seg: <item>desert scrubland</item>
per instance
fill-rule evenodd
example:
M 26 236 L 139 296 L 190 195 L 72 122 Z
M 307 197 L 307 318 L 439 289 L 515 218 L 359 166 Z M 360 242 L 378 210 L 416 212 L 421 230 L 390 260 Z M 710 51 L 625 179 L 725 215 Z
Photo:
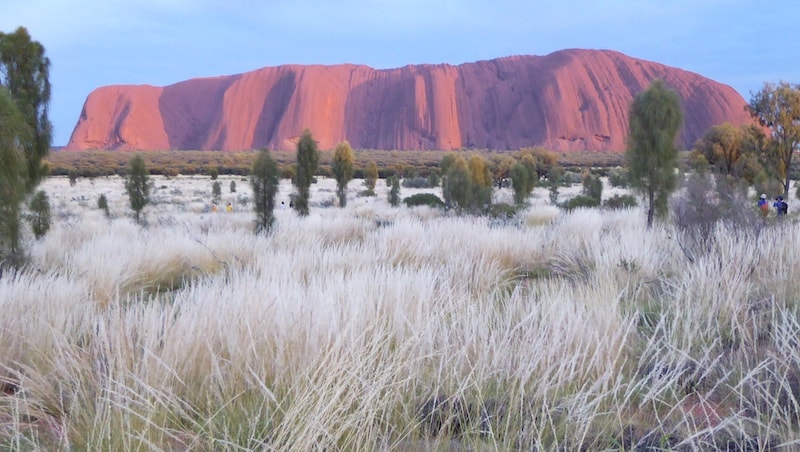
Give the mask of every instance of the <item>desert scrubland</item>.
M 361 181 L 351 181 L 348 208 L 335 208 L 334 182 L 325 178 L 312 187 L 311 216 L 299 219 L 290 208 L 276 210 L 276 225 L 270 236 L 255 236 L 247 181 L 223 176 L 220 211 L 209 211 L 212 182 L 206 177 L 154 178 L 153 204 L 145 208 L 146 228 L 132 222 L 121 178 L 81 179 L 72 187 L 66 178 L 51 178 L 42 185 L 51 198 L 53 226 L 43 240 L 27 242 L 32 264 L 25 270 L 0 276 L 0 448 L 26 450 L 754 450 L 790 450 L 798 447 L 800 404 L 800 262 L 798 226 L 794 216 L 745 230 L 719 225 L 703 248 L 695 247 L 668 223 L 646 230 L 644 209 L 559 211 L 537 188 L 528 208 L 509 221 L 447 214 L 426 208 L 389 207 L 384 182 L 378 181 L 378 197 L 357 197 Z M 108 196 L 111 216 L 107 219 L 96 206 L 99 194 Z M 288 204 L 291 185 L 283 180 L 278 201 Z M 495 197 L 508 201 L 512 195 L 501 191 Z

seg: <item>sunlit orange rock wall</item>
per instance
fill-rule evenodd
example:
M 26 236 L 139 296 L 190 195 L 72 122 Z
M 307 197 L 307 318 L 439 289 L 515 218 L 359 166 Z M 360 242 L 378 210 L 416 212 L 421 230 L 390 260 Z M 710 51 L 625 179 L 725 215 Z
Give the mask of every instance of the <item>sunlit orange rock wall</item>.
M 264 68 L 243 74 L 190 80 L 165 87 L 141 86 L 111 86 L 98 88 L 88 96 L 67 148 L 71 150 L 96 149 L 139 150 L 191 149 L 196 150 L 295 149 L 296 140 L 307 127 L 324 150 L 347 138 L 354 148 L 415 150 L 422 149 L 450 150 L 464 148 L 513 149 L 536 145 L 555 150 L 624 150 L 630 101 L 656 78 L 664 80 L 682 99 L 685 119 L 680 143 L 688 149 L 710 126 L 728 121 L 738 125 L 750 122 L 743 98 L 731 87 L 690 72 L 652 62 L 639 60 L 611 51 L 587 50 L 564 50 L 545 56 L 518 56 L 458 65 L 414 65 L 380 71 L 363 65 L 290 65 Z

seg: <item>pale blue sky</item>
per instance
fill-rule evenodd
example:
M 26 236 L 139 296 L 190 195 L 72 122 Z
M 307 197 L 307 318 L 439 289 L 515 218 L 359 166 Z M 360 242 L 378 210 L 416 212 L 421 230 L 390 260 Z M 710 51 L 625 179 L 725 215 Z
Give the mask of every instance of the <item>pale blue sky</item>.
M 555 1 L 515 0 L 261 0 L 1 0 L 0 5 L 0 31 L 10 32 L 23 25 L 45 47 L 51 62 L 53 145 L 65 145 L 78 119 L 85 97 L 96 87 L 117 84 L 147 84 L 161 86 L 196 77 L 232 74 L 280 64 L 364 64 L 379 69 L 426 63 L 462 63 L 520 54 L 543 55 L 566 48 L 613 49 L 628 55 L 692 71 L 732 86 L 747 100 L 768 81 L 800 83 L 800 39 L 796 38 L 800 20 L 800 2 L 789 0 L 762 2 L 754 0 L 559 0 Z

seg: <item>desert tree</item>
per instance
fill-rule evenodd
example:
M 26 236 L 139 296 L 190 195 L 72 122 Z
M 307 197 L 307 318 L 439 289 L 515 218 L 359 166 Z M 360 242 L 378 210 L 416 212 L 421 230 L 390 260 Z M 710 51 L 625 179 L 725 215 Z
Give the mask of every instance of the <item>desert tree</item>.
M 294 208 L 300 216 L 307 216 L 309 212 L 310 186 L 319 163 L 319 155 L 317 143 L 313 138 L 309 129 L 305 129 L 303 132 L 297 145 L 296 163 L 296 173 L 294 179 L 294 183 L 297 190 L 297 193 L 294 199 Z
M 22 149 L 27 170 L 25 181 L 26 194 L 31 194 L 47 173 L 47 168 L 43 161 L 50 149 L 52 132 L 52 126 L 48 116 L 51 91 L 49 76 L 50 60 L 46 57 L 44 47 L 38 42 L 32 40 L 27 30 L 20 26 L 14 33 L 0 33 L 0 84 L 6 88 L 30 132 L 20 139 L 19 143 Z
M 222 192 L 221 185 L 219 181 L 215 180 L 212 185 L 212 194 L 213 202 L 215 203 L 219 203 L 221 196 Z
M 788 197 L 790 182 L 790 174 L 789 170 L 794 152 L 800 144 L 800 85 L 782 81 L 778 84 L 765 83 L 762 89 L 752 97 L 748 105 L 748 110 L 761 126 L 768 128 L 771 133 L 772 145 L 767 147 L 766 161 L 771 173 L 783 184 L 783 197 Z
M 602 196 L 603 186 L 602 181 L 599 176 L 594 175 L 587 171 L 582 178 L 582 195 L 596 203 L 596 205 L 600 205 L 602 201 Z
M 481 156 L 477 154 L 473 154 L 468 161 L 468 168 L 470 173 L 472 193 L 472 207 L 479 208 L 487 208 L 491 205 L 492 199 L 492 190 L 493 184 L 491 172 L 488 168 L 486 160 Z
M 51 223 L 51 211 L 48 194 L 42 190 L 38 190 L 29 203 L 30 212 L 28 216 L 28 220 L 30 224 L 35 237 L 35 238 L 40 239 L 49 231 Z
M 107 198 L 105 194 L 102 194 L 98 197 L 97 204 L 98 209 L 102 210 L 106 218 L 110 217 L 110 214 L 108 202 Z
M 340 207 L 345 208 L 347 200 L 347 184 L 353 178 L 355 157 L 352 149 L 350 145 L 347 141 L 343 141 L 336 146 L 331 164 L 333 174 L 337 183 L 337 193 Z
M 676 142 L 682 122 L 682 114 L 680 97 L 660 80 L 655 80 L 647 90 L 637 95 L 631 103 L 629 118 L 629 133 L 625 155 L 625 159 L 629 168 L 631 186 L 646 197 L 648 203 L 647 218 L 647 227 L 651 227 L 655 217 L 662 217 L 667 214 L 669 195 L 675 190 L 677 181 L 675 171 L 678 154 Z
M 144 159 L 139 153 L 131 158 L 125 181 L 125 188 L 129 198 L 130 206 L 134 213 L 135 222 L 141 222 L 141 213 L 144 208 L 150 201 L 150 184 L 148 171 Z
M 506 154 L 500 161 L 495 164 L 493 174 L 494 178 L 497 183 L 497 188 L 499 189 L 503 188 L 503 185 L 506 180 L 511 177 L 511 171 L 514 166 L 517 162 L 515 158 Z
M 473 199 L 473 179 L 470 171 L 468 162 L 462 156 L 455 153 L 448 153 L 443 158 L 440 164 L 440 168 L 444 176 L 442 186 L 442 190 L 446 205 L 454 207 L 460 212 L 471 207 Z
M 533 169 L 536 173 L 536 177 L 530 180 L 534 184 L 546 176 L 552 167 L 558 165 L 558 154 L 538 146 L 536 147 L 523 148 L 519 150 L 520 158 L 529 169 Z M 529 156 L 534 165 L 525 162 L 525 161 L 525 156 Z
M 364 174 L 364 184 L 366 188 L 366 194 L 370 196 L 374 196 L 375 192 L 374 191 L 379 174 L 377 164 L 373 161 L 369 161 L 366 166 Z
M 20 254 L 20 236 L 21 232 L 20 215 L 21 203 L 25 196 L 25 183 L 27 176 L 24 151 L 20 143 L 27 141 L 30 130 L 6 89 L 0 85 L 0 241 L 2 245 L 2 253 L 0 259 L 16 259 Z
M 43 161 L 50 148 L 52 126 L 48 117 L 50 94 L 49 69 L 51 63 L 45 55 L 45 49 L 39 42 L 33 41 L 25 28 L 19 27 L 14 33 L 0 33 L 0 166 L 0 229 L 0 239 L 3 243 L 3 254 L 7 254 L 6 261 L 16 265 L 22 263 L 20 241 L 21 233 L 22 205 L 47 173 L 47 168 Z
M 524 204 L 530 194 L 527 190 L 529 175 L 529 173 L 525 166 L 520 163 L 516 163 L 512 167 L 509 173 L 511 180 L 511 184 L 513 191 L 515 204 Z
M 400 203 L 400 183 L 399 176 L 395 175 L 389 178 L 390 186 L 390 190 L 388 196 L 388 201 L 392 207 L 397 207 Z
M 717 173 L 734 176 L 737 165 L 745 150 L 744 141 L 744 131 L 728 122 L 721 124 L 712 126 L 695 144 L 691 154 L 703 157 L 710 167 L 715 168 Z
M 254 208 L 256 215 L 256 233 L 268 233 L 271 229 L 274 223 L 274 219 L 275 197 L 278 191 L 280 181 L 278 168 L 277 164 L 267 149 L 263 149 L 259 153 L 253 165 L 250 176 L 250 183 L 253 191 L 254 203 Z
M 565 169 L 559 165 L 556 165 L 549 168 L 546 176 L 548 184 L 549 194 L 549 198 L 552 205 L 558 205 L 559 188 L 562 184 L 565 177 Z

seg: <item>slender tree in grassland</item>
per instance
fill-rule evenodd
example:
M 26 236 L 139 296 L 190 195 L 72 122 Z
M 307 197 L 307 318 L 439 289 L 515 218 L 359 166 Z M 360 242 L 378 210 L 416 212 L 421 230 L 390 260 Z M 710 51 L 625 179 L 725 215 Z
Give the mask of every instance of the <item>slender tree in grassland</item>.
M 392 207 L 397 207 L 400 202 L 400 181 L 399 176 L 395 175 L 390 178 L 390 187 L 391 187 L 389 192 L 388 197 L 389 202 Z
M 511 168 L 509 172 L 512 187 L 514 194 L 514 200 L 515 204 L 524 204 L 530 194 L 527 190 L 528 180 L 530 176 L 526 167 L 520 163 L 515 163 Z
M 49 231 L 51 222 L 51 212 L 49 198 L 44 190 L 38 190 L 31 200 L 29 205 L 30 209 L 30 213 L 28 219 L 35 237 L 35 238 L 40 239 Z
M 765 83 L 763 88 L 753 96 L 748 105 L 749 112 L 762 126 L 766 126 L 771 132 L 773 146 L 767 146 L 766 165 L 770 171 L 783 185 L 783 196 L 788 197 L 790 182 L 790 174 L 789 170 L 794 152 L 800 144 L 800 84 L 793 85 L 782 81 L 777 85 L 769 83 Z
M 366 187 L 367 193 L 371 196 L 375 195 L 374 191 L 379 174 L 377 164 L 373 161 L 369 161 L 366 166 L 365 171 L 365 178 L 364 183 Z
M 0 33 L 0 235 L 1 249 L 6 261 L 15 265 L 23 263 L 20 241 L 22 224 L 22 205 L 47 173 L 47 168 L 43 161 L 50 149 L 52 126 L 48 117 L 50 97 L 49 69 L 50 61 L 45 55 L 45 49 L 39 42 L 33 41 L 25 28 L 21 27 L 12 33 Z
M 271 229 L 274 223 L 274 219 L 275 197 L 278 191 L 280 181 L 278 168 L 277 164 L 267 149 L 263 149 L 259 154 L 252 167 L 250 178 L 250 183 L 253 191 L 254 203 L 254 209 L 256 213 L 256 233 L 268 233 Z
M 343 141 L 336 146 L 331 164 L 333 173 L 337 183 L 337 193 L 340 207 L 345 208 L 347 200 L 346 194 L 348 182 L 353 178 L 354 166 L 354 154 L 350 145 L 347 141 Z
M 27 176 L 24 151 L 20 143 L 25 141 L 30 130 L 15 105 L 9 93 L 4 87 L 0 86 L 0 260 L 11 257 L 15 262 L 20 253 L 20 233 L 21 229 L 20 212 L 21 203 L 25 195 L 25 183 Z
M 631 186 L 645 196 L 648 202 L 647 225 L 651 228 L 654 217 L 664 217 L 667 213 L 669 195 L 675 190 L 677 181 L 675 171 L 678 154 L 676 142 L 682 122 L 682 110 L 679 96 L 660 80 L 655 80 L 648 89 L 635 97 L 630 108 L 630 120 L 628 141 L 625 157 L 629 170 Z
M 297 195 L 294 201 L 294 208 L 300 216 L 307 216 L 309 212 L 310 186 L 319 162 L 319 154 L 316 141 L 313 138 L 310 130 L 305 129 L 297 145 L 297 167 L 294 181 L 297 191 Z
M 214 203 L 218 203 L 220 201 L 221 195 L 221 186 L 220 182 L 215 180 L 212 185 L 212 196 Z
M 52 127 L 48 115 L 51 90 L 49 79 L 50 60 L 45 55 L 45 49 L 40 43 L 32 40 L 27 30 L 20 26 L 14 33 L 0 33 L 0 84 L 6 88 L 30 131 L 20 143 L 23 150 L 27 171 L 25 182 L 26 193 L 31 194 L 47 172 L 47 168 L 43 161 L 51 146 Z
M 468 162 L 460 155 L 453 153 L 448 153 L 443 158 L 440 164 L 440 167 L 444 175 L 444 181 L 442 185 L 443 196 L 446 203 L 454 207 L 460 212 L 471 207 L 474 197 L 474 187 L 472 174 L 470 170 Z
M 125 188 L 129 198 L 130 206 L 134 213 L 135 222 L 141 222 L 141 213 L 144 208 L 150 201 L 150 184 L 148 171 L 144 160 L 141 155 L 137 154 L 129 161 L 129 167 L 125 182 Z
M 99 209 L 103 211 L 103 212 L 106 218 L 110 217 L 110 214 L 108 202 L 107 198 L 105 194 L 101 194 L 98 198 L 97 205 Z
M 468 161 L 468 167 L 470 174 L 472 190 L 472 198 L 471 207 L 479 209 L 486 208 L 492 203 L 492 176 L 485 159 L 481 155 L 473 154 Z

